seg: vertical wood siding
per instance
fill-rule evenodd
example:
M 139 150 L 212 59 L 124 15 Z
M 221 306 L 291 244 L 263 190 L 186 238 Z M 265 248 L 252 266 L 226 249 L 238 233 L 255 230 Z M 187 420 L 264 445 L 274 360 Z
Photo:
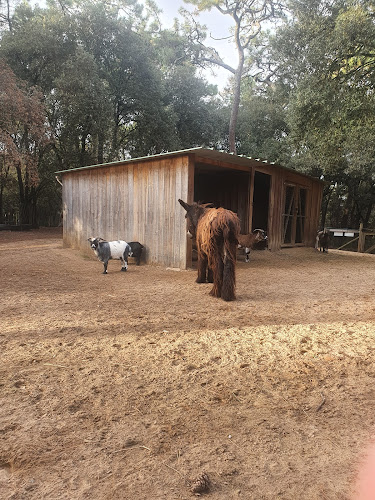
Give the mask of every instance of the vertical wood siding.
M 272 250 L 279 250 L 283 244 L 283 216 L 285 200 L 285 185 L 289 183 L 303 188 L 307 190 L 305 228 L 303 244 L 307 246 L 314 246 L 316 234 L 319 222 L 320 212 L 322 197 L 322 183 L 315 179 L 302 176 L 295 172 L 277 168 L 265 166 L 260 171 L 271 175 L 269 215 L 268 227 L 269 247 Z
M 145 247 L 145 256 L 147 263 L 164 265 L 172 267 L 185 268 L 187 259 L 186 230 L 185 213 L 178 202 L 178 198 L 188 200 L 189 160 L 188 156 L 117 165 L 63 173 L 64 244 L 91 254 L 87 239 L 93 235 L 109 240 L 124 239 L 128 241 L 140 241 Z

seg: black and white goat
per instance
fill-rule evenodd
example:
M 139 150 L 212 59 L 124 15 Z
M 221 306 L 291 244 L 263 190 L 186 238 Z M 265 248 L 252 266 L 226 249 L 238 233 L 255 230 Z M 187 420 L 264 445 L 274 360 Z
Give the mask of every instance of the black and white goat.
M 325 229 L 323 230 L 318 232 L 316 238 L 315 249 L 320 250 L 318 251 L 328 252 L 329 240 L 329 231 Z
M 103 274 L 107 274 L 108 261 L 112 259 L 121 260 L 122 266 L 120 271 L 127 271 L 128 265 L 128 258 L 130 254 L 131 250 L 130 245 L 126 242 L 122 240 L 112 241 L 109 242 L 101 238 L 88 238 L 90 245 L 97 257 L 99 261 L 103 262 L 104 268 Z
M 254 246 L 257 243 L 264 240 L 267 240 L 267 236 L 264 230 L 260 229 L 254 229 L 252 233 L 246 234 L 238 234 L 238 248 L 245 248 L 245 262 L 249 262 L 250 251 Z

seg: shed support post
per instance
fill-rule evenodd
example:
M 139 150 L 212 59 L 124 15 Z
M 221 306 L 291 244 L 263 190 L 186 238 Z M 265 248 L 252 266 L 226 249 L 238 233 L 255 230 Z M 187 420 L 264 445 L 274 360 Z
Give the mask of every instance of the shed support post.
M 254 190 L 255 174 L 255 169 L 251 167 L 250 183 L 248 197 L 248 207 L 249 205 L 248 216 L 247 226 L 245 229 L 245 233 L 247 233 L 251 232 L 254 228 L 252 227 L 253 209 Z

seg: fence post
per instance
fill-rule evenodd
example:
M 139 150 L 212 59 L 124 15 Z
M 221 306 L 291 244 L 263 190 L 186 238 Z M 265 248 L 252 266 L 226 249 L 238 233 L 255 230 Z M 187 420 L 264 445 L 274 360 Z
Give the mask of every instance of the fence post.
M 363 230 L 363 223 L 360 223 L 359 233 L 358 246 L 358 252 L 363 253 L 364 253 L 365 249 L 365 234 Z

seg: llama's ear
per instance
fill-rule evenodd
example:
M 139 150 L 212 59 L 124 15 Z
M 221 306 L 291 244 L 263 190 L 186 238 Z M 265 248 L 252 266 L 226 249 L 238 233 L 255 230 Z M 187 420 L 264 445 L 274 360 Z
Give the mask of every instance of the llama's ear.
M 207 208 L 213 208 L 215 207 L 214 203 L 210 202 L 210 203 L 201 204 L 202 207 Z
M 189 205 L 182 200 L 180 199 L 178 199 L 178 201 L 185 210 L 188 211 L 190 207 L 190 205 Z

